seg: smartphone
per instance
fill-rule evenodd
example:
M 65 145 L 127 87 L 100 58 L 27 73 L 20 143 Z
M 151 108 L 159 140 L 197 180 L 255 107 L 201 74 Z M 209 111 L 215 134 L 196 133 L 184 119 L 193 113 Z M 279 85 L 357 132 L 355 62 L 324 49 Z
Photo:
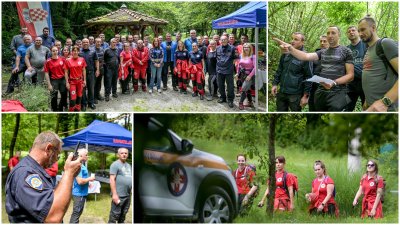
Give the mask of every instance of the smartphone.
M 78 158 L 79 154 L 78 156 L 78 150 L 80 145 L 80 141 L 79 140 L 75 148 L 73 156 L 72 161 L 74 161 Z

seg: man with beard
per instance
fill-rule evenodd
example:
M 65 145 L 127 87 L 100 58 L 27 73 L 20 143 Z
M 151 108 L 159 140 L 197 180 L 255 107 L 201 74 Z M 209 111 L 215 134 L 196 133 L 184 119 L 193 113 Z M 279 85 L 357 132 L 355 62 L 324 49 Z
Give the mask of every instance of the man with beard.
M 58 135 L 50 131 L 46 131 L 39 134 L 35 139 L 28 156 L 21 160 L 8 175 L 5 188 L 6 196 L 6 200 L 5 207 L 10 223 L 62 223 L 63 218 L 68 208 L 70 202 L 74 177 L 79 173 L 81 165 L 81 157 L 72 162 L 73 153 L 70 153 L 64 165 L 64 173 L 61 180 L 55 189 L 51 177 L 46 173 L 45 169 L 51 167 L 58 159 L 62 149 L 62 142 Z
M 368 49 L 364 57 L 362 83 L 363 90 L 366 98 L 366 104 L 363 106 L 369 111 L 378 111 L 382 112 L 387 111 L 398 111 L 398 45 L 394 40 L 387 38 L 380 39 L 377 34 L 376 22 L 372 17 L 367 16 L 359 21 L 358 28 L 362 41 L 368 44 Z
M 51 48 L 55 43 L 55 38 L 49 35 L 50 32 L 48 27 L 44 27 L 46 28 L 43 28 L 43 34 L 38 37 L 41 37 L 42 39 L 42 44 L 48 48 L 51 49 Z
M 330 83 L 321 82 L 315 93 L 315 105 L 316 111 L 345 111 L 348 103 L 349 103 L 349 99 L 347 95 L 347 84 L 354 79 L 354 69 L 352 53 L 350 49 L 339 44 L 340 36 L 340 30 L 338 26 L 330 26 L 327 30 L 327 36 L 329 44 L 329 49 L 323 49 L 313 53 L 305 53 L 295 48 L 291 45 L 276 38 L 273 39 L 278 42 L 282 50 L 291 54 L 298 59 L 304 61 L 312 61 L 321 60 L 321 72 L 319 76 L 332 80 Z
M 348 84 L 348 95 L 351 101 L 348 105 L 347 111 L 354 111 L 358 98 L 360 98 L 363 105 L 365 101 L 365 96 L 362 87 L 361 79 L 362 77 L 362 73 L 363 61 L 367 48 L 366 44 L 360 39 L 357 27 L 355 26 L 349 26 L 347 30 L 347 36 L 351 43 L 347 47 L 351 49 L 353 54 L 354 72 L 354 80 Z

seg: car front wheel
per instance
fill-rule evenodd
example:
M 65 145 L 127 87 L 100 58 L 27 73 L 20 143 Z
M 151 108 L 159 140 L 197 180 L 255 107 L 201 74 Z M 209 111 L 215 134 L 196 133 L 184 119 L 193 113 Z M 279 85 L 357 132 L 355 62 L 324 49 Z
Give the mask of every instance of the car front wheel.
M 233 218 L 234 211 L 232 202 L 229 196 L 224 189 L 219 187 L 213 186 L 204 191 L 202 196 L 200 204 L 199 219 L 201 223 L 231 223 Z

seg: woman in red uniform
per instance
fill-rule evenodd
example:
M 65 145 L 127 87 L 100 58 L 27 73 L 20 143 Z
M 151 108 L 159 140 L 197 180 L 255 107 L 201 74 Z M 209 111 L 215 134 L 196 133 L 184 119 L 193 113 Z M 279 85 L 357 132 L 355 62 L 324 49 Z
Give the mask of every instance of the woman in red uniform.
M 362 202 L 362 210 L 361 217 L 363 218 L 367 217 L 376 218 L 383 218 L 383 215 L 381 198 L 383 191 L 384 185 L 382 177 L 378 175 L 378 167 L 377 163 L 373 160 L 368 160 L 366 174 L 364 174 L 360 181 L 360 186 L 356 195 L 353 202 L 353 206 L 357 205 L 359 197 L 364 194 Z
M 72 49 L 72 58 L 67 59 L 65 65 L 64 72 L 65 70 L 65 80 L 67 81 L 66 86 L 70 93 L 70 98 L 69 111 L 81 111 L 81 103 L 83 87 L 86 86 L 86 62 L 84 58 L 78 56 L 80 50 L 78 46 L 74 46 Z
M 339 211 L 336 203 L 334 198 L 335 196 L 335 190 L 334 181 L 327 175 L 326 168 L 323 162 L 317 159 L 314 164 L 314 171 L 317 177 L 313 180 L 312 185 L 312 192 L 307 194 L 306 195 L 306 199 L 311 203 L 309 209 L 310 214 L 327 214 L 332 216 L 334 215 L 338 216 Z
M 241 154 L 240 153 L 237 157 L 237 161 L 238 167 L 233 173 L 233 175 L 235 179 L 238 190 L 239 206 L 239 213 L 241 214 L 245 213 L 247 208 L 251 207 L 254 196 L 255 195 L 257 190 L 257 186 L 254 182 L 255 176 L 255 172 L 251 167 L 246 164 L 246 159 L 245 155 Z
M 188 69 L 192 79 L 193 85 L 193 92 L 192 96 L 196 98 L 199 94 L 200 96 L 200 100 L 203 100 L 204 98 L 205 91 L 204 90 L 205 79 L 204 72 L 204 63 L 203 54 L 199 49 L 197 43 L 193 43 L 192 46 L 192 52 L 189 53 L 189 67 Z
M 64 57 L 62 58 L 67 59 L 71 57 L 70 51 L 68 47 L 64 47 L 62 51 L 62 56 L 60 57 Z
M 178 44 L 177 49 L 174 54 L 175 54 L 175 59 L 176 59 L 174 71 L 174 76 L 176 76 L 178 81 L 178 85 L 181 93 L 187 94 L 187 86 L 189 82 L 189 79 L 187 71 L 188 65 L 189 54 L 185 47 L 184 43 L 182 41 L 178 41 Z
M 47 60 L 44 66 L 45 77 L 47 82 L 48 88 L 51 94 L 51 105 L 52 111 L 58 111 L 62 112 L 64 107 L 67 107 L 67 94 L 65 77 L 64 70 L 65 63 L 66 59 L 58 55 L 58 49 L 55 45 L 51 49 L 52 54 L 51 58 Z M 59 91 L 61 96 L 60 103 L 57 105 L 58 95 Z
M 129 94 L 129 79 L 131 76 L 133 66 L 132 62 L 132 56 L 129 43 L 125 43 L 124 45 L 124 49 L 120 54 L 120 60 L 119 75 L 118 77 L 120 81 L 122 92 L 122 94 L 126 94 L 128 92 Z M 137 86 L 136 88 L 135 92 L 136 90 L 137 92 Z
M 276 171 L 275 175 L 276 181 L 276 187 L 274 201 L 274 211 L 278 210 L 283 211 L 292 211 L 294 208 L 294 188 L 293 190 L 295 179 L 294 175 L 285 171 L 285 156 L 276 156 Z M 269 185 L 267 185 L 267 188 L 262 199 L 258 204 L 259 208 L 263 206 L 267 197 L 269 193 Z

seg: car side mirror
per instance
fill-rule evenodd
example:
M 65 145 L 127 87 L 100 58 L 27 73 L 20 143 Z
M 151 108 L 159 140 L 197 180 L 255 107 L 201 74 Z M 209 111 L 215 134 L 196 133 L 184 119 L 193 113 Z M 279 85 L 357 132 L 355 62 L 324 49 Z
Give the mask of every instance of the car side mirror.
M 192 152 L 194 146 L 192 142 L 191 141 L 186 139 L 182 139 L 181 143 L 181 147 L 182 151 L 186 153 L 188 152 Z

